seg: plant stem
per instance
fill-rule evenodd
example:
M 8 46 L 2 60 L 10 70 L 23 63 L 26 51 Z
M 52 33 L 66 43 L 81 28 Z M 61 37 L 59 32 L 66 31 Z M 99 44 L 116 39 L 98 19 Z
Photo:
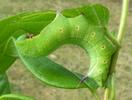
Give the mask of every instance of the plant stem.
M 106 88 L 105 91 L 104 96 L 104 100 L 108 100 L 109 98 L 109 92 L 110 94 L 109 89 L 110 88 Z
M 122 13 L 120 23 L 118 34 L 117 39 L 117 41 L 121 44 L 122 41 L 124 37 L 125 33 L 125 27 L 126 29 L 125 25 L 126 26 L 128 11 L 129 5 L 129 0 L 123 0 Z M 119 53 L 119 48 L 115 53 L 112 58 L 112 63 L 111 67 L 110 72 L 111 73 L 115 72 L 115 68 L 117 60 Z
M 121 18 L 120 23 L 118 34 L 118 35 L 117 39 L 119 43 L 121 43 L 124 37 L 125 31 L 125 27 L 127 20 L 128 11 L 129 5 L 129 0 L 123 0 L 123 6 Z
M 123 0 L 122 11 L 122 15 L 121 16 L 119 29 L 118 33 L 117 40 L 119 43 L 120 44 L 121 44 L 125 34 L 125 28 L 127 20 L 128 11 L 129 5 L 129 0 Z M 111 66 L 109 75 L 112 75 L 112 73 L 115 73 L 115 68 L 117 61 L 117 60 L 119 53 L 119 48 L 114 54 L 112 58 Z M 111 95 L 110 90 L 111 92 L 110 88 L 106 88 L 105 91 L 105 93 L 104 100 L 109 100 L 109 96 Z

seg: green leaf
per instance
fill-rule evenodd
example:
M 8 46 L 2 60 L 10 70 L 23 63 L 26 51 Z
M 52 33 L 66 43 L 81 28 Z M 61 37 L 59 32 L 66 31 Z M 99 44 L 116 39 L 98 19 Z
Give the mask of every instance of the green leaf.
M 10 88 L 7 76 L 4 72 L 4 74 L 0 74 L 0 95 L 6 94 L 10 93 Z
M 88 7 L 84 7 L 84 9 L 82 9 L 83 14 L 85 15 L 87 19 L 90 23 L 90 24 L 94 24 L 94 25 L 102 27 L 103 26 L 108 26 L 109 16 L 109 10 L 105 7 L 99 4 L 94 4 L 96 5 L 92 5 Z
M 95 5 L 86 5 L 79 8 L 66 9 L 62 11 L 62 14 L 67 17 L 73 17 L 77 16 L 81 14 L 85 15 L 89 23 L 97 26 L 107 26 L 108 25 L 109 17 L 109 10 L 105 7 L 103 5 L 97 4 L 93 4 Z
M 86 82 L 86 83 L 79 84 L 81 79 L 85 76 L 82 75 L 74 72 L 72 72 L 68 70 L 62 66 L 58 64 L 55 63 L 46 57 L 30 57 L 22 56 L 20 53 L 19 55 L 21 59 L 29 70 L 38 78 L 45 83 L 49 84 L 50 85 L 62 88 L 87 88 L 85 87 L 94 88 L 92 87 L 97 88 L 97 87 L 93 80 L 92 79 L 88 79 Z
M 14 94 L 8 94 L 0 96 L 0 100 L 34 100 L 36 99 L 26 96 L 25 96 Z

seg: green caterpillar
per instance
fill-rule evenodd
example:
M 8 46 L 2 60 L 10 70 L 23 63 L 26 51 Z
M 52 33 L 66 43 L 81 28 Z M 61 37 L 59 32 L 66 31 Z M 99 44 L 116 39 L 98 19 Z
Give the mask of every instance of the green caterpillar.
M 103 86 L 103 84 L 106 80 L 110 63 L 112 54 L 116 51 L 117 47 L 106 34 L 107 31 L 106 30 L 104 27 L 91 25 L 88 23 L 87 19 L 84 15 L 80 15 L 72 18 L 68 18 L 59 13 L 54 20 L 43 29 L 40 33 L 40 34 L 31 38 L 23 40 L 20 40 L 16 41 L 16 45 L 18 49 L 22 55 L 35 57 L 42 56 L 46 56 L 48 55 L 59 47 L 65 44 L 75 44 L 80 46 L 85 49 L 89 56 L 90 56 L 91 64 L 89 70 L 89 74 L 88 72 L 87 76 L 95 80 L 99 86 Z

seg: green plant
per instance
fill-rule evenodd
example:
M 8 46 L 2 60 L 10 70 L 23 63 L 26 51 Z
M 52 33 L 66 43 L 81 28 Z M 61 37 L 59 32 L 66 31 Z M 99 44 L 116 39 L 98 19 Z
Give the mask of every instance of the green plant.
M 128 0 L 124 0 L 124 5 L 125 10 L 123 10 L 123 17 L 121 20 L 121 26 L 119 34 L 118 40 L 108 31 L 107 26 L 108 28 L 109 13 L 108 9 L 103 6 L 98 4 L 94 5 L 89 5 L 73 9 L 68 9 L 64 10 L 60 13 L 53 11 L 24 13 L 4 19 L 0 21 L 0 28 L 1 32 L 0 37 L 1 38 L 0 43 L 0 51 L 3 52 L 0 57 L 1 66 L 0 67 L 1 79 L 0 88 L 0 93 L 1 95 L 0 100 L 7 100 L 5 99 L 14 100 L 30 100 L 30 98 L 28 97 L 10 94 L 9 84 L 6 75 L 6 71 L 15 60 L 19 57 L 30 71 L 38 78 L 43 82 L 53 86 L 64 88 L 70 88 L 74 89 L 81 88 L 89 88 L 91 92 L 95 95 L 96 99 L 101 100 L 95 90 L 99 87 L 105 87 L 106 89 L 105 96 L 105 100 L 115 100 L 114 75 L 114 70 L 118 53 L 119 51 L 120 43 L 122 39 L 122 34 L 124 30 L 124 24 L 126 20 L 127 11 L 128 5 Z M 62 66 L 55 63 L 46 57 L 50 53 L 56 49 L 60 46 L 67 43 L 70 43 L 78 45 L 85 49 L 89 53 L 91 60 L 91 64 L 88 75 L 84 76 L 82 74 L 69 71 Z

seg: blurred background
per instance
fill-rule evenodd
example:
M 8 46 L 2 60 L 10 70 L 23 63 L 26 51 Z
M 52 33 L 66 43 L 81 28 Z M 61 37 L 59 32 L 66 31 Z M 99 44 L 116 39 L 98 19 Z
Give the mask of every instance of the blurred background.
M 38 100 L 94 100 L 93 96 L 91 94 L 88 90 L 89 89 L 78 89 L 74 90 L 66 89 L 61 89 L 48 86 L 42 83 L 31 74 L 24 66 L 21 61 L 17 60 L 8 71 L 9 81 L 10 79 L 11 84 L 11 88 L 13 93 L 24 94 L 24 95 L 33 96 Z M 111 13 L 111 17 L 109 23 L 109 27 L 110 31 L 114 31 L 116 32 L 118 31 L 119 21 L 121 12 L 121 1 L 123 0 L 0 0 L 0 18 L 2 18 L 22 12 L 27 11 L 36 11 L 40 10 L 57 9 L 55 10 L 73 7 L 76 7 L 80 5 L 91 3 L 101 3 L 109 8 L 109 9 Z M 130 6 L 128 20 L 127 29 L 126 34 L 119 57 L 116 69 L 116 77 L 117 100 L 132 100 L 132 47 L 132 0 L 130 0 Z M 48 56 L 55 61 L 65 66 L 69 69 L 75 71 L 85 74 L 87 72 L 89 64 L 89 57 L 88 59 L 84 51 L 84 50 L 77 46 L 69 45 L 64 45 L 51 54 L 51 55 Z M 100 92 L 101 96 L 103 93 L 101 90 Z

